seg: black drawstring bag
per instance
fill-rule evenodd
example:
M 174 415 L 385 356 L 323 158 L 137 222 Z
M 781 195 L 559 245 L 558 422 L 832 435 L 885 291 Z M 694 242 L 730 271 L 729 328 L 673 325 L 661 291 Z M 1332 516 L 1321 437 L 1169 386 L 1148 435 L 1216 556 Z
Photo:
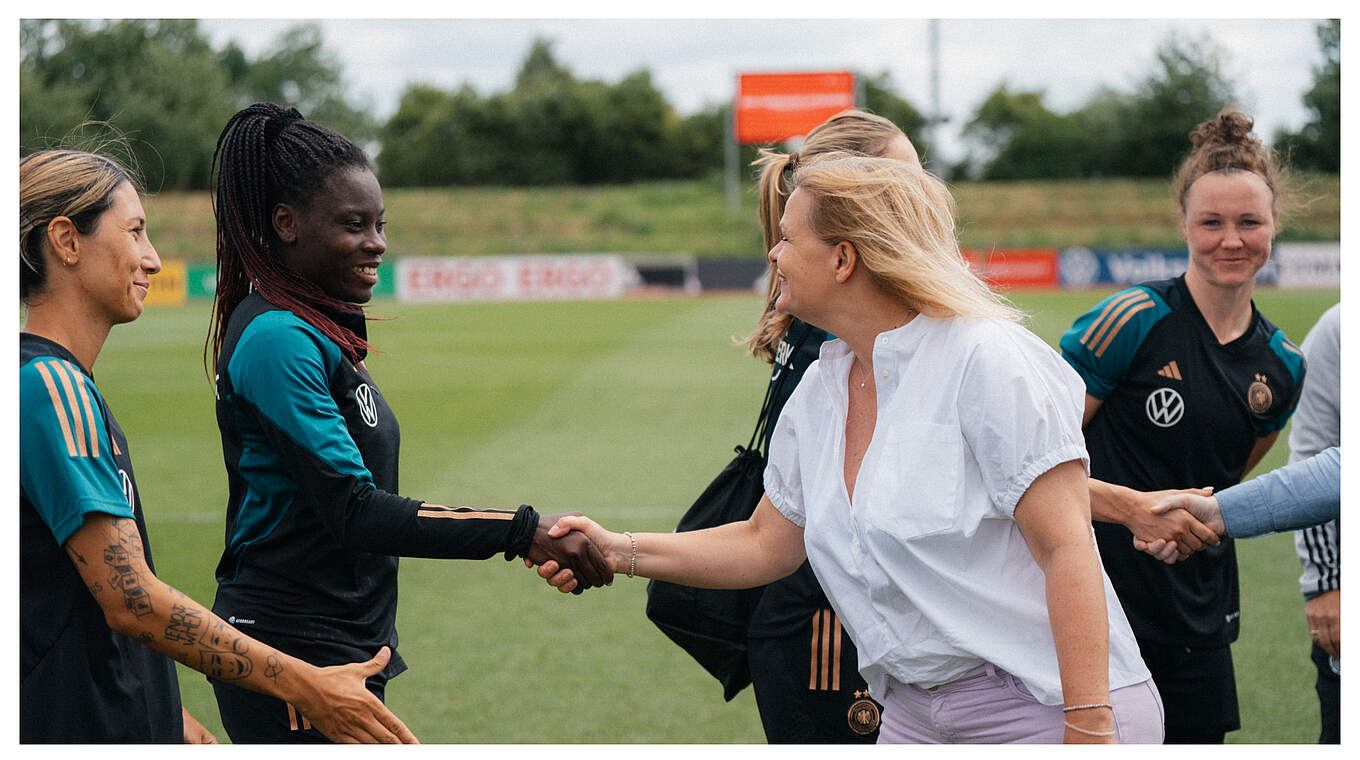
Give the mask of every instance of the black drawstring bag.
M 763 587 L 739 590 L 701 589 L 652 579 L 647 586 L 646 616 L 666 635 L 689 654 L 723 685 L 725 700 L 730 701 L 751 682 L 747 656 L 747 631 L 751 615 L 763 591 Z M 737 455 L 706 488 L 679 521 L 675 532 L 692 531 L 748 519 L 764 494 L 763 473 L 775 420 L 770 419 L 771 403 L 788 373 L 786 369 L 767 388 L 759 419 L 747 447 L 735 446 Z

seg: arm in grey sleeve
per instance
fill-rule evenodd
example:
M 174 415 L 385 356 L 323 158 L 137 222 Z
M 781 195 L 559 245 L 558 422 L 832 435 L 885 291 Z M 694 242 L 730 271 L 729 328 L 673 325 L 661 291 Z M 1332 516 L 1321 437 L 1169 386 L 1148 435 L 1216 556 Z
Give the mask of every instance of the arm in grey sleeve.
M 1340 445 L 1340 308 L 1338 304 L 1325 311 L 1300 345 L 1308 363 L 1308 374 L 1292 422 L 1289 438 L 1290 464 L 1306 459 L 1328 447 Z M 1340 539 L 1339 520 L 1297 530 L 1294 537 L 1296 553 L 1303 571 L 1299 578 L 1300 592 L 1309 597 L 1328 591 L 1339 589 L 1340 571 Z
M 1307 374 L 1291 424 L 1289 439 L 1290 464 L 1313 456 L 1329 447 L 1340 445 L 1340 408 L 1341 404 L 1340 365 L 1340 321 L 1338 304 L 1324 313 L 1309 332 L 1301 347 L 1307 361 Z
M 1220 492 L 1216 495 L 1229 537 L 1243 538 L 1319 524 L 1338 517 L 1340 500 L 1340 448 L 1332 447 L 1311 458 L 1269 472 Z

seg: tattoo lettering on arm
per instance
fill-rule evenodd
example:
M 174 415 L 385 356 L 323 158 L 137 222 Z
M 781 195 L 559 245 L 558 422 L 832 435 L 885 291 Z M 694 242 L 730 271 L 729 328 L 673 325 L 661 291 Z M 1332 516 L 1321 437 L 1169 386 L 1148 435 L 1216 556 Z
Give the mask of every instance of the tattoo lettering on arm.
M 202 623 L 202 619 L 199 610 L 193 607 L 180 604 L 174 604 L 169 623 L 164 632 L 164 638 L 168 641 L 180 643 L 187 646 L 192 645 L 197 642 Z

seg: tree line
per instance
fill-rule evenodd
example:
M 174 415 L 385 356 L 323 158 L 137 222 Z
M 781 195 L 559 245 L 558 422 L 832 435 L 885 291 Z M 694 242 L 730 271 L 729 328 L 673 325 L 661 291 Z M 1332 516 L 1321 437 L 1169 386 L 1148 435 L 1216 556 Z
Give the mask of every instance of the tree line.
M 676 113 L 643 67 L 613 83 L 578 78 L 554 57 L 550 40 L 534 40 L 521 64 L 511 90 L 483 95 L 470 86 L 448 89 L 418 84 L 406 87 L 394 114 L 382 122 L 348 98 L 338 59 L 324 47 L 319 27 L 305 23 L 289 29 L 262 55 L 253 58 L 233 42 L 215 49 L 194 19 L 89 21 L 28 19 L 20 22 L 20 154 L 64 140 L 82 125 L 106 123 L 125 135 L 135 164 L 151 189 L 200 189 L 206 187 L 212 151 L 221 127 L 237 109 L 261 99 L 296 106 L 304 115 L 334 128 L 371 150 L 384 183 L 393 186 L 592 184 L 707 177 L 721 171 L 730 105 L 711 105 L 687 116 Z M 1184 150 L 1189 129 L 1234 99 L 1234 85 L 1221 72 L 1220 56 L 1210 41 L 1171 39 L 1163 44 L 1148 75 L 1131 94 L 1104 89 L 1074 113 L 1056 114 L 1043 105 L 1043 92 L 1016 92 L 1001 83 L 964 124 L 970 152 L 953 167 L 931 163 L 923 113 L 895 92 L 889 74 L 858 73 L 862 106 L 896 121 L 914 139 L 931 169 L 946 175 L 1002 179 L 1111 176 L 1162 176 Z M 1319 40 L 1324 59 L 1304 100 L 1314 119 L 1297 133 L 1275 135 L 1275 143 L 1286 147 L 1300 168 L 1339 171 L 1339 20 L 1320 25 Z M 743 165 L 754 157 L 756 146 L 742 146 Z
M 1223 72 L 1223 54 L 1208 37 L 1194 39 L 1173 35 L 1162 42 L 1147 73 L 1126 93 L 1104 86 L 1078 108 L 1066 114 L 1054 113 L 1043 104 L 1044 91 L 1013 91 L 1003 82 L 984 99 L 962 131 L 971 149 L 957 170 L 962 174 L 995 180 L 1041 178 L 1162 177 L 1188 149 L 1188 133 L 1198 124 L 1239 99 L 1238 86 Z M 1297 132 L 1281 131 L 1272 136 L 1271 144 L 1299 169 L 1338 173 L 1340 166 L 1340 21 L 1334 19 L 1319 24 L 1317 32 L 1323 62 L 1313 70 L 1314 83 L 1302 99 L 1310 114 L 1310 121 Z

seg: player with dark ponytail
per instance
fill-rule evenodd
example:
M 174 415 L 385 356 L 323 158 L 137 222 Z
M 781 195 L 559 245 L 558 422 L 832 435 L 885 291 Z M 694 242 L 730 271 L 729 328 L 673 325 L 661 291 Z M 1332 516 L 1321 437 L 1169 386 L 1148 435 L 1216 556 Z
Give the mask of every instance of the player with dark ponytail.
M 513 509 L 454 508 L 398 496 L 399 431 L 396 417 L 362 362 L 369 348 L 362 305 L 370 300 L 386 248 L 385 213 L 379 184 L 365 154 L 348 139 L 292 110 L 261 102 L 234 114 L 222 132 L 212 161 L 219 272 L 213 321 L 206 349 L 214 361 L 218 419 L 229 482 L 225 548 L 216 571 L 219 586 L 213 610 L 242 630 L 315 665 L 351 661 L 354 654 L 389 645 L 394 653 L 387 668 L 368 680 L 369 689 L 382 698 L 387 681 L 404 670 L 395 630 L 398 556 L 482 559 L 500 553 L 539 564 L 550 559 L 571 567 L 586 587 L 608 583 L 613 575 L 594 545 L 579 536 L 568 542 L 547 537 L 554 518 L 543 519 L 528 505 Z M 212 680 L 224 726 L 234 742 L 311 742 L 324 740 L 291 704 Z

